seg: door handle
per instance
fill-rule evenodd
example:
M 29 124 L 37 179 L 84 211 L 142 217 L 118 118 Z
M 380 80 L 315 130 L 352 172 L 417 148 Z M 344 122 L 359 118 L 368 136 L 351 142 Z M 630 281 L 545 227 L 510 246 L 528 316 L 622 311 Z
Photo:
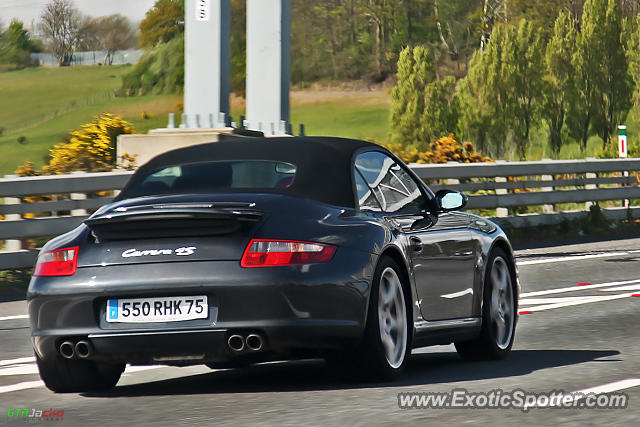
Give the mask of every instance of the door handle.
M 410 236 L 410 245 L 413 252 L 421 252 L 422 250 L 422 241 L 417 237 L 412 236 L 411 238 Z

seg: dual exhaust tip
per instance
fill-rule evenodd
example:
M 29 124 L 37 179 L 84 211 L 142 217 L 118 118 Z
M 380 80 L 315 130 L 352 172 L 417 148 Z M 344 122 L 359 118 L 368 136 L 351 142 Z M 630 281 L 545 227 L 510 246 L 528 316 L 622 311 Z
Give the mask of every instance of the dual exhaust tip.
M 238 353 L 242 352 L 246 350 L 256 352 L 261 350 L 264 345 L 264 341 L 261 335 L 252 333 L 247 335 L 246 337 L 242 335 L 236 334 L 231 335 L 228 339 L 228 345 L 230 349 L 234 352 Z
M 93 352 L 92 347 L 89 341 L 84 340 L 80 340 L 76 342 L 70 341 L 64 341 L 59 347 L 59 351 L 62 357 L 67 359 L 71 359 L 76 358 L 85 359 L 91 356 Z

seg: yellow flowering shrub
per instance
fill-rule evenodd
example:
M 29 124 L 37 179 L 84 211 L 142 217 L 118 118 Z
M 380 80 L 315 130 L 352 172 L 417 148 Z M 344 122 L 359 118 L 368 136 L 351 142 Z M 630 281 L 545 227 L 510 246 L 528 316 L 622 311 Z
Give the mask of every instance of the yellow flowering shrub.
M 135 157 L 125 153 L 118 159 L 116 159 L 116 146 L 118 134 L 130 134 L 134 132 L 132 126 L 120 117 L 109 113 L 103 113 L 95 118 L 92 122 L 81 126 L 81 128 L 72 132 L 68 141 L 56 144 L 50 151 L 49 161 L 41 171 L 35 169 L 33 163 L 28 161 L 18 167 L 15 173 L 20 176 L 34 176 L 56 174 L 66 174 L 75 171 L 84 171 L 91 172 L 110 171 L 117 166 L 131 169 L 135 168 Z M 31 203 L 47 201 L 51 201 L 59 197 L 67 198 L 67 195 L 40 195 L 22 197 L 22 203 Z M 23 218 L 29 219 L 43 216 L 43 213 L 24 213 Z M 108 196 L 111 192 L 103 191 L 88 194 L 91 196 Z M 25 244 L 32 241 L 27 240 Z
M 49 174 L 63 174 L 75 171 L 86 171 L 95 172 L 112 170 L 116 165 L 116 144 L 118 135 L 134 133 L 133 127 L 119 116 L 107 113 L 103 113 L 97 117 L 90 123 L 81 126 L 81 128 L 72 132 L 69 141 L 56 144 L 50 151 L 50 157 L 49 164 L 44 166 L 44 173 Z
M 386 144 L 385 147 L 394 153 L 407 163 L 446 163 L 451 161 L 463 163 L 470 163 L 493 162 L 491 158 L 482 156 L 480 153 L 476 153 L 472 143 L 468 142 L 461 145 L 455 138 L 454 134 L 434 140 L 430 144 L 431 151 L 422 152 L 415 148 L 404 148 L 401 144 L 397 143 Z
M 40 172 L 35 169 L 33 163 L 29 161 L 28 161 L 21 165 L 16 169 L 15 174 L 19 176 L 39 176 Z

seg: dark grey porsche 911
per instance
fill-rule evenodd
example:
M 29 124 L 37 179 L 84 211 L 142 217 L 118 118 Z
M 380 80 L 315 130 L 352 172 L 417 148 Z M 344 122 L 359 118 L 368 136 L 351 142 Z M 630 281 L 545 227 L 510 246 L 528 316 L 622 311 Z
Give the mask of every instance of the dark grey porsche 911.
M 141 167 L 114 201 L 98 210 L 78 228 L 47 243 L 41 252 L 27 293 L 33 343 L 42 380 L 55 392 L 108 389 L 116 384 L 126 364 L 206 365 L 213 367 L 236 367 L 265 361 L 315 357 L 353 364 L 374 378 L 393 379 L 402 372 L 413 347 L 453 343 L 464 359 L 504 358 L 512 348 L 517 318 L 518 281 L 512 250 L 504 231 L 486 219 L 458 211 L 467 203 L 464 195 L 446 190 L 434 194 L 403 162 L 382 147 L 366 142 L 333 138 L 288 138 L 249 139 L 193 146 L 162 154 Z

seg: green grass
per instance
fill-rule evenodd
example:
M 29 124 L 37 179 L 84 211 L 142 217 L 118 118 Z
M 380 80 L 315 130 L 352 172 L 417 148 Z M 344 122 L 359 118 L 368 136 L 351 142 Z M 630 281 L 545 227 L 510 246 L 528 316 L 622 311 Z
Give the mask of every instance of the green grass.
M 90 121 L 100 113 L 108 112 L 120 115 L 126 120 L 132 123 L 137 133 L 144 133 L 153 128 L 165 127 L 167 123 L 167 113 L 176 111 L 177 104 L 183 102 L 180 95 L 155 95 L 126 98 L 115 97 L 114 92 L 121 84 L 121 76 L 129 70 L 130 66 L 101 67 L 33 68 L 15 72 L 0 73 L 0 126 L 4 128 L 4 135 L 0 137 L 0 176 L 14 173 L 17 166 L 31 160 L 38 169 L 43 165 L 49 150 L 55 144 L 62 141 L 73 130 Z M 328 100 L 321 103 L 309 103 L 293 104 L 291 108 L 295 134 L 299 133 L 299 123 L 304 123 L 308 135 L 342 136 L 346 137 L 386 139 L 388 130 L 389 103 L 384 100 L 361 99 L 352 97 L 348 100 Z M 244 113 L 237 108 L 231 111 L 235 121 Z M 142 111 L 152 114 L 150 119 L 142 119 Z M 16 141 L 21 135 L 27 139 L 23 144 Z
M 292 107 L 291 121 L 294 125 L 294 133 L 298 133 L 299 123 L 305 123 L 305 131 L 307 135 L 337 136 L 363 139 L 374 138 L 380 141 L 385 141 L 388 135 L 389 105 L 372 106 L 368 105 L 359 107 L 352 105 L 345 105 L 337 101 L 324 104 L 309 104 Z
M 305 124 L 305 135 L 322 136 L 330 136 L 363 139 L 373 138 L 379 141 L 384 141 L 388 138 L 390 104 L 382 103 L 375 105 L 360 105 L 352 100 L 345 101 L 333 100 L 320 103 L 291 104 L 291 118 L 292 128 L 295 135 L 299 135 L 300 124 Z M 244 115 L 245 111 L 239 108 L 232 108 L 231 114 L 234 121 L 239 119 L 240 115 Z
M 0 73 L 0 126 L 4 127 L 4 134 L 0 139 L 0 175 L 12 174 L 18 165 L 30 160 L 38 167 L 42 166 L 50 148 L 55 144 L 62 141 L 69 132 L 90 121 L 100 113 L 108 112 L 120 115 L 126 120 L 132 123 L 137 133 L 145 132 L 152 128 L 167 126 L 167 113 L 176 111 L 176 104 L 182 101 L 181 96 L 169 95 L 155 95 L 127 98 L 115 98 L 114 91 L 121 85 L 121 75 L 129 70 L 130 66 L 104 67 L 33 68 L 15 72 Z M 143 110 L 152 115 L 150 119 L 142 119 Z M 22 144 L 16 140 L 23 135 L 27 140 Z

